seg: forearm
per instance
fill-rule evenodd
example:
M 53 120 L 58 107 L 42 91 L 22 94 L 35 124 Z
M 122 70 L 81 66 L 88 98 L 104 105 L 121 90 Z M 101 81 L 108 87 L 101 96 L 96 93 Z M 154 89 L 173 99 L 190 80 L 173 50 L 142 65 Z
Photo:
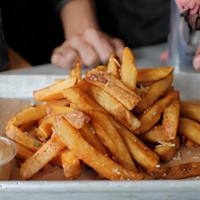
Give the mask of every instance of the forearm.
M 74 35 L 83 33 L 86 29 L 91 28 L 98 28 L 98 27 L 95 16 L 93 4 L 92 0 L 72 0 L 66 4 L 61 10 L 60 17 L 61 15 L 61 19 L 63 26 L 65 37 L 65 38 L 69 39 L 70 38 Z

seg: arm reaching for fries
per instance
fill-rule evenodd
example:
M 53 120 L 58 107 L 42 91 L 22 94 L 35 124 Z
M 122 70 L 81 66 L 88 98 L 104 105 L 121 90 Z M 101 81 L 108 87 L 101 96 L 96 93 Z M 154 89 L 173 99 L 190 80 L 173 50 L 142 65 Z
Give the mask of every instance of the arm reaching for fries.
M 157 34 L 153 34 L 154 28 L 156 25 L 152 24 L 152 18 L 150 23 L 147 22 L 143 19 L 148 15 L 148 11 L 154 9 L 156 6 L 159 7 L 157 17 L 153 17 L 156 24 L 156 18 L 164 21 L 169 18 L 162 16 L 169 16 L 169 1 L 165 2 L 162 0 L 150 3 L 146 1 L 142 2 L 136 0 L 129 2 L 125 5 L 120 1 L 115 1 L 114 3 L 110 0 L 100 3 L 98 1 L 86 0 L 74 0 L 66 2 L 60 11 L 61 20 L 64 28 L 65 41 L 52 52 L 51 62 L 54 64 L 64 68 L 68 68 L 72 67 L 76 59 L 80 58 L 82 65 L 87 66 L 94 66 L 94 65 L 107 62 L 111 54 L 116 53 L 121 59 L 122 50 L 125 43 L 132 47 L 143 46 L 159 43 L 167 39 L 168 21 L 163 23 L 155 28 Z M 199 14 L 200 0 L 175 0 L 181 12 L 181 13 L 189 11 L 189 21 L 192 27 L 194 27 L 194 23 Z M 196 70 L 200 70 L 200 52 L 198 49 L 193 60 L 193 65 Z M 159 56 L 164 63 L 168 60 L 168 52 L 166 51 Z M 126 13 L 122 17 L 120 14 L 121 19 L 116 18 L 116 15 L 119 15 L 118 7 L 121 7 L 122 13 Z M 159 38 L 153 38 L 152 35 L 158 35 Z M 140 28 L 145 24 L 145 30 Z M 102 10 L 104 11 L 105 16 L 102 16 Z M 149 33 L 147 30 L 146 26 L 149 26 Z M 141 8 L 143 8 L 143 12 L 140 13 Z M 137 3 L 141 7 L 137 8 Z M 139 18 L 135 17 L 139 13 Z M 126 21 L 125 25 L 123 25 L 124 21 Z M 134 26 L 130 26 L 130 24 L 134 24 Z M 107 17 L 105 12 L 108 12 Z M 153 19 L 152 13 L 150 14 Z M 98 14 L 98 9 L 100 10 Z M 115 23 L 117 24 L 115 28 Z M 159 34 L 157 33 L 159 29 Z M 127 7 L 128 4 L 129 10 Z

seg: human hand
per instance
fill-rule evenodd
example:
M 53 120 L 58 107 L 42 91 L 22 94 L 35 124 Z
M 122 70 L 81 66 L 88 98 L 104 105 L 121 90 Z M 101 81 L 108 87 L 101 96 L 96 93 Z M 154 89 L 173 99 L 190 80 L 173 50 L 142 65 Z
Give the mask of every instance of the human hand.
M 198 13 L 199 12 L 200 4 L 200 0 L 175 0 L 179 8 L 181 13 L 186 12 L 184 11 L 190 10 L 190 14 L 189 12 L 190 15 L 194 15 Z
M 200 46 L 198 49 L 197 47 L 196 53 L 193 59 L 193 67 L 196 69 L 194 70 L 200 71 Z
M 120 57 L 124 46 L 123 42 L 119 39 L 117 38 L 113 38 L 100 31 L 96 29 L 88 29 L 82 34 L 73 36 L 68 40 L 64 41 L 61 45 L 54 50 L 51 58 L 51 62 L 54 64 L 64 68 L 68 68 L 73 67 L 74 64 L 77 58 L 79 58 L 83 65 L 86 66 L 93 66 L 102 63 L 106 63 L 112 53 L 116 53 Z

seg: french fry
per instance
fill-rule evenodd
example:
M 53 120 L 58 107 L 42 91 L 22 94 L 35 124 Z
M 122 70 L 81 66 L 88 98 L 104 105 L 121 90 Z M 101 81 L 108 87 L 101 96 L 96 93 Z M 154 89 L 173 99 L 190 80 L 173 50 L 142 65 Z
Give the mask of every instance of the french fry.
M 185 136 L 192 141 L 193 141 L 199 145 L 200 143 L 200 124 L 199 124 L 196 122 L 187 118 L 180 118 L 179 123 L 179 127 L 178 129 L 179 133 L 183 134 Z
M 140 121 L 128 110 L 120 103 L 114 98 L 102 89 L 98 87 L 91 85 L 89 89 L 89 94 L 109 113 L 112 115 L 129 129 L 132 131 L 133 131 L 139 127 L 140 125 Z
M 163 113 L 163 116 L 162 125 L 164 133 L 167 139 L 165 140 L 172 140 L 176 138 L 177 131 L 178 127 L 180 111 L 180 99 L 179 94 L 176 95 L 178 96 L 174 99 L 172 101 L 165 109 Z
M 81 175 L 82 171 L 82 170 L 79 159 L 74 155 L 75 154 L 70 151 L 71 150 L 66 149 L 61 152 L 61 157 L 62 165 L 64 170 L 64 174 L 66 179 L 70 179 L 70 180 L 78 178 Z
M 170 94 L 156 102 L 152 107 L 139 117 L 139 118 L 141 122 L 141 126 L 133 132 L 136 134 L 142 134 L 148 131 L 158 122 L 160 118 L 162 113 L 164 110 L 170 103 L 174 96 L 174 94 L 172 93 Z
M 101 142 L 96 134 L 97 133 L 94 133 L 90 130 L 89 125 L 90 124 L 85 124 L 85 126 L 81 129 L 80 130 L 81 135 L 88 143 L 94 147 L 100 152 L 104 155 L 108 155 L 108 154 L 105 148 Z
M 49 116 L 47 117 L 46 117 L 43 119 L 42 120 L 38 127 L 37 129 L 36 127 L 37 136 L 42 139 L 46 139 L 49 138 L 49 137 L 52 133 L 52 126 L 53 120 L 54 122 L 53 116 Z
M 181 117 L 185 117 L 196 121 L 199 123 L 200 123 L 200 105 L 199 103 L 186 101 L 184 102 L 183 100 L 181 103 L 181 114 L 180 112 Z
M 136 171 L 137 170 L 132 159 L 124 142 L 114 125 L 109 116 L 104 113 L 95 111 L 91 116 L 91 120 L 97 134 L 99 138 L 111 154 L 116 161 L 125 168 L 128 169 Z
M 45 88 L 41 89 L 37 91 L 34 91 L 34 99 L 37 101 L 46 101 L 62 99 L 63 97 L 63 93 L 61 92 L 65 89 L 72 87 L 76 84 L 76 80 L 77 81 L 75 77 L 67 79 L 66 80 L 55 83 Z
M 157 145 L 155 149 L 155 152 L 159 155 L 162 160 L 166 162 L 171 160 L 173 158 L 177 151 L 180 147 L 180 140 L 178 136 L 177 136 L 175 140 L 172 143 L 171 141 L 171 145 L 161 144 L 163 145 Z
M 118 79 L 120 79 L 119 69 L 120 65 L 118 61 L 117 60 L 114 55 L 110 57 L 107 67 L 107 72 L 108 74 L 112 74 L 114 76 Z
M 104 111 L 103 108 L 102 108 L 90 97 L 83 91 L 80 88 L 76 87 L 71 87 L 73 88 L 69 88 L 63 91 L 63 95 L 72 103 L 74 104 L 77 109 L 82 111 L 86 113 L 87 114 L 89 114 L 94 110 Z
M 124 84 L 129 88 L 134 91 L 136 89 L 137 75 L 137 70 L 135 62 L 135 59 L 133 54 L 131 50 L 127 47 L 125 48 L 124 48 L 122 57 L 121 72 L 121 79 Z
M 25 131 L 29 131 L 34 128 L 37 124 L 37 121 L 32 121 L 25 123 L 19 126 L 20 130 L 24 132 Z
M 58 121 L 57 125 L 57 132 L 60 138 L 65 145 L 80 159 L 85 163 L 95 170 L 98 174 L 108 179 L 113 180 L 121 180 L 134 179 L 138 180 L 139 179 L 143 179 L 146 177 L 143 173 L 139 173 L 128 170 L 122 167 L 110 159 L 111 158 L 106 157 L 85 141 L 81 136 L 78 131 L 71 126 L 67 121 L 61 118 L 56 120 Z
M 46 102 L 47 103 L 44 105 L 46 109 L 48 106 L 69 106 L 70 102 L 66 99 L 61 99 L 59 100 L 54 100 Z
M 30 122 L 38 120 L 42 118 L 46 115 L 46 111 L 44 107 L 42 106 L 37 106 L 35 107 L 28 107 L 19 112 L 11 119 L 9 123 L 10 123 L 16 126 L 20 126 Z
M 142 113 L 144 111 L 156 102 L 157 99 L 164 94 L 171 85 L 173 81 L 173 74 L 170 74 L 165 78 L 156 82 L 151 85 L 148 92 L 143 98 L 141 102 L 135 107 L 134 112 L 137 113 Z
M 11 124 L 6 127 L 6 136 L 13 140 L 14 141 L 29 149 L 29 150 L 36 151 L 41 147 L 42 143 L 38 140 L 32 137 L 26 133 L 21 131 L 20 129 L 15 126 Z
M 165 135 L 164 135 L 162 126 L 160 125 L 153 127 L 152 129 L 140 136 L 140 138 L 142 141 L 156 143 L 160 143 L 161 141 L 165 141 L 166 139 Z
M 65 145 L 61 142 L 57 135 L 53 135 L 36 153 L 25 161 L 21 166 L 20 170 L 20 174 L 23 179 L 28 179 L 30 178 L 46 165 L 56 156 L 57 156 L 59 152 L 63 149 L 64 149 Z
M 138 72 L 137 81 L 139 84 L 150 83 L 158 81 L 165 78 L 170 74 L 173 72 L 174 68 L 172 67 L 157 67 L 155 68 L 142 68 L 138 69 Z
M 79 82 L 82 80 L 82 75 L 81 71 L 82 69 L 81 68 L 81 64 L 79 60 L 77 60 L 75 64 L 75 67 L 71 70 L 70 75 L 71 78 L 75 77 L 78 83 Z
M 17 143 L 15 143 L 17 151 L 16 157 L 19 159 L 24 161 L 25 160 L 32 156 L 34 153 L 28 149 L 21 145 Z
M 118 131 L 125 142 L 131 155 L 136 162 L 144 168 L 146 169 L 154 167 L 158 164 L 159 160 L 159 158 L 156 153 L 155 153 L 147 146 L 140 140 L 127 129 L 123 126 L 119 124 L 118 125 Z
M 113 76 L 104 72 L 92 71 L 94 72 L 90 72 L 87 74 L 85 79 L 91 84 L 101 88 L 115 98 L 123 105 L 129 110 L 132 110 L 140 101 L 141 100 L 139 96 L 132 90 L 127 87 L 119 80 Z
M 172 166 L 167 167 L 153 168 L 147 170 L 147 173 L 155 179 L 170 179 L 172 180 L 177 179 L 181 179 L 193 177 L 198 176 L 200 175 L 200 162 L 192 162 L 190 163 L 186 163 L 178 165 Z

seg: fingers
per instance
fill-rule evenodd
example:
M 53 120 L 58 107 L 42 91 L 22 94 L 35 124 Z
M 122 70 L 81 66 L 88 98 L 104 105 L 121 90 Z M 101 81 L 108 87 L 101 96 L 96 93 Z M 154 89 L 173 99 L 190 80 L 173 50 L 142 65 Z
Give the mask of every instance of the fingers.
M 55 49 L 52 55 L 51 60 L 52 63 L 61 67 L 65 68 L 69 68 L 73 66 L 75 62 L 75 61 L 79 56 L 77 52 L 71 47 L 69 46 L 65 43 L 63 43 L 63 44 Z
M 163 51 L 160 55 L 160 60 L 165 63 L 167 62 L 169 57 L 169 53 L 168 50 Z
M 120 58 L 122 57 L 122 53 L 125 46 L 123 41 L 121 39 L 117 38 L 110 38 L 110 41 L 113 46 L 115 50 L 116 55 Z
M 98 31 L 94 29 L 89 29 L 84 32 L 83 37 L 85 40 L 87 42 L 94 48 L 98 55 L 102 63 L 105 63 L 109 58 L 114 51 L 114 49 L 107 38 L 99 31 Z
M 90 66 L 99 64 L 100 62 L 100 60 L 94 48 L 80 36 L 75 36 L 71 38 L 71 39 L 68 43 L 69 45 L 79 53 L 82 63 L 83 64 L 86 66 Z

